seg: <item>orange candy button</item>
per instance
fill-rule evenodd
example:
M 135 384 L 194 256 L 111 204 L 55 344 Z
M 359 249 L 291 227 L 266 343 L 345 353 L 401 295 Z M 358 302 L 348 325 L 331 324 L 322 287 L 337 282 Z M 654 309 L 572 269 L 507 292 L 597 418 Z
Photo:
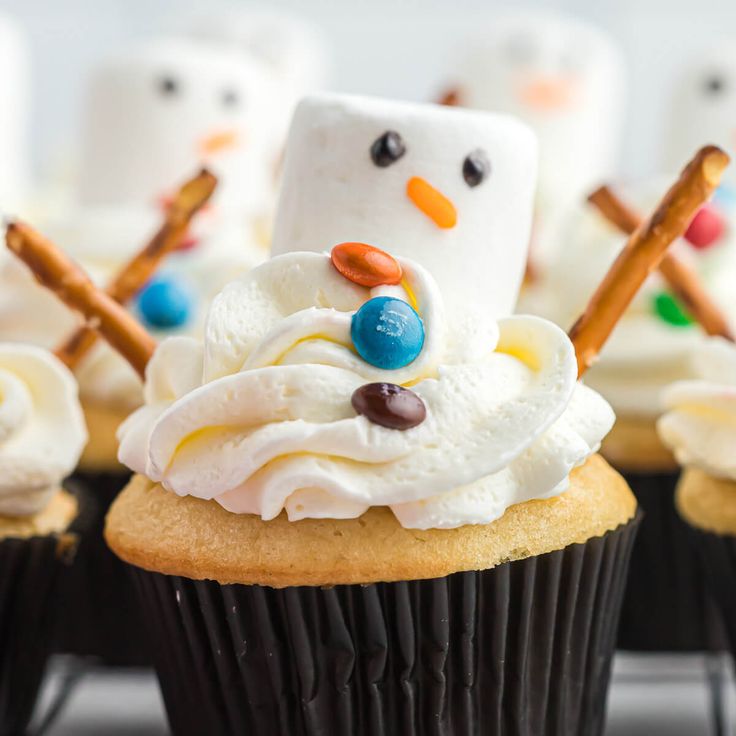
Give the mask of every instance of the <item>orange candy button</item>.
M 356 242 L 347 242 L 335 246 L 331 253 L 331 259 L 334 266 L 342 276 L 359 285 L 371 288 L 381 285 L 401 283 L 402 271 L 400 264 L 389 254 L 379 249 L 367 244 Z

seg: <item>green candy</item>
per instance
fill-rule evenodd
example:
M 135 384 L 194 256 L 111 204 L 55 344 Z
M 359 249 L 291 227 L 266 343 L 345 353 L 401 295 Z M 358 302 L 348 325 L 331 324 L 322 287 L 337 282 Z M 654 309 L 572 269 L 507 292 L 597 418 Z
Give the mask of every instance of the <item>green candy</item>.
M 694 320 L 685 310 L 677 298 L 669 292 L 664 291 L 655 295 L 653 302 L 654 311 L 664 322 L 676 326 L 688 326 L 693 324 Z

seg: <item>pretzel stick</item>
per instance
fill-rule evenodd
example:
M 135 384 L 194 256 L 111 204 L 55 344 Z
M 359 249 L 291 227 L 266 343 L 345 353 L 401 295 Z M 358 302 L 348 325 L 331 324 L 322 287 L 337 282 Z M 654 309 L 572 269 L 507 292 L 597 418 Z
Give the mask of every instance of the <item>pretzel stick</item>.
M 700 324 L 708 335 L 719 336 L 734 342 L 734 336 L 725 317 L 702 283 L 696 271 L 690 267 L 673 253 L 667 252 L 659 264 L 660 272 L 676 295 Z M 641 223 L 641 218 L 612 192 L 607 186 L 602 186 L 587 198 L 601 213 L 607 219 L 626 234 L 632 234 Z
M 576 351 L 579 377 L 595 362 L 597 355 L 623 313 L 647 277 L 659 264 L 670 244 L 684 233 L 699 207 L 707 200 L 718 185 L 723 172 L 730 160 L 726 153 L 713 145 L 701 149 L 683 171 L 679 179 L 667 193 L 649 219 L 641 224 L 631 235 L 628 241 L 591 298 L 586 309 L 570 331 L 570 336 Z
M 131 365 L 143 377 L 146 366 L 156 346 L 155 342 L 142 326 L 117 302 L 93 284 L 84 271 L 51 242 L 24 223 L 11 221 L 7 226 L 6 243 L 9 249 L 31 269 L 39 283 L 54 292 L 65 304 L 83 315 L 89 327 L 100 333 Z
M 164 258 L 179 247 L 195 214 L 203 207 L 213 194 L 217 183 L 216 177 L 204 168 L 198 175 L 188 181 L 180 188 L 166 212 L 163 224 L 147 245 L 124 266 L 107 286 L 105 290 L 108 296 L 123 305 L 130 301 L 155 272 Z M 97 332 L 86 325 L 82 325 L 64 340 L 55 353 L 72 371 L 92 347 L 98 338 Z

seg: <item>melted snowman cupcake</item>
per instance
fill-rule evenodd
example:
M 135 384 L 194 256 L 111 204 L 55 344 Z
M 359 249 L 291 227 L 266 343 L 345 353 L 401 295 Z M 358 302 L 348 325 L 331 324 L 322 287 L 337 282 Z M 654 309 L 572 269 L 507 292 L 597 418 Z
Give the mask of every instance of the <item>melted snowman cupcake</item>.
M 455 103 L 477 109 L 512 113 L 528 123 L 539 137 L 540 165 L 535 216 L 535 230 L 531 256 L 535 273 L 544 270 L 564 244 L 558 232 L 561 217 L 568 208 L 578 202 L 593 188 L 615 172 L 624 110 L 624 65 L 622 55 L 614 40 L 603 31 L 576 19 L 545 12 L 524 12 L 491 21 L 481 35 L 466 44 L 452 81 Z
M 606 401 L 579 383 L 573 344 L 559 328 L 537 317 L 509 317 L 524 271 L 535 174 L 534 136 L 520 122 L 501 116 L 351 97 L 325 96 L 307 99 L 298 108 L 290 135 L 274 247 L 278 255 L 221 291 L 209 312 L 203 340 L 172 338 L 161 344 L 147 368 L 146 404 L 120 427 L 120 459 L 139 473 L 111 508 L 105 535 L 113 550 L 134 566 L 146 600 L 157 602 L 148 614 L 157 646 L 157 664 L 173 732 L 285 734 L 304 729 L 335 733 L 426 733 L 439 718 L 440 732 L 478 731 L 481 722 L 510 733 L 531 722 L 537 733 L 597 733 L 602 726 L 603 703 L 615 627 L 615 614 L 635 522 L 635 503 L 623 480 L 593 453 L 614 420 Z M 511 704 L 529 699 L 544 704 L 519 716 Z M 585 685 L 558 731 L 558 712 Z M 530 686 L 520 673 L 530 667 L 540 675 Z
M 74 535 L 68 532 L 77 515 L 77 500 L 61 486 L 64 480 L 76 466 L 87 436 L 73 375 L 53 356 L 38 348 L 19 344 L 0 343 L 0 564 L 4 588 L 0 601 L 0 619 L 3 623 L 0 639 L 0 730 L 4 733 L 23 733 L 30 720 L 50 650 L 51 634 L 57 610 L 54 594 L 57 581 L 75 545 Z
M 219 176 L 219 185 L 208 207 L 198 215 L 181 249 L 170 256 L 154 278 L 139 291 L 129 308 L 158 336 L 200 331 L 210 300 L 225 283 L 267 256 L 266 246 L 255 237 L 256 221 L 265 212 L 273 185 L 274 155 L 270 144 L 273 97 L 268 70 L 242 53 L 184 39 L 156 39 L 105 61 L 92 77 L 84 110 L 79 180 L 71 205 L 58 216 L 48 215 L 43 228 L 92 274 L 97 284 L 106 285 L 159 228 L 173 190 L 204 163 Z M 102 657 L 107 663 L 145 664 L 141 633 L 124 595 L 133 591 L 123 568 L 103 544 L 102 529 L 106 508 L 130 476 L 118 462 L 115 433 L 121 421 L 143 402 L 141 378 L 106 344 L 97 344 L 75 369 L 91 438 L 76 477 L 90 486 L 100 504 L 96 528 L 83 540 L 64 610 L 69 616 L 61 627 L 60 651 Z M 26 267 L 0 255 L 0 336 L 6 339 L 29 340 L 54 349 L 78 326 L 78 319 L 35 283 Z

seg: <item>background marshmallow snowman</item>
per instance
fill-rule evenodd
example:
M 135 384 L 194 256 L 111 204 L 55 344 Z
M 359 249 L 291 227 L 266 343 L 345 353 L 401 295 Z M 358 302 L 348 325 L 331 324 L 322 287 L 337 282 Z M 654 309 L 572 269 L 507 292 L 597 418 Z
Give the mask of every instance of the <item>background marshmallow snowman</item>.
M 556 230 L 561 212 L 614 173 L 624 110 L 624 67 L 622 55 L 612 39 L 602 31 L 579 20 L 542 12 L 527 12 L 501 18 L 484 28 L 483 35 L 467 45 L 452 83 L 458 104 L 473 108 L 512 113 L 528 123 L 538 135 L 540 146 L 540 162 L 534 259 L 542 266 L 553 257 L 556 246 Z
M 295 113 L 287 146 L 281 195 L 277 212 L 272 250 L 273 255 L 296 251 L 328 251 L 339 242 L 361 241 L 423 264 L 437 280 L 449 310 L 481 309 L 493 319 L 512 312 L 526 262 L 536 171 L 536 141 L 530 129 L 511 117 L 431 105 L 413 104 L 350 96 L 320 95 L 302 100 Z
M 79 197 L 81 205 L 119 205 L 158 202 L 180 181 L 189 175 L 204 162 L 221 178 L 215 202 L 219 208 L 251 210 L 260 206 L 272 180 L 267 143 L 275 110 L 270 77 L 259 61 L 233 49 L 213 47 L 184 38 L 162 38 L 131 49 L 104 62 L 93 75 L 83 113 L 81 165 L 79 176 Z
M 666 118 L 666 126 L 664 131 L 665 149 L 665 167 L 674 171 L 705 142 L 719 145 L 733 157 L 736 152 L 736 38 L 703 50 L 696 61 L 683 70 L 678 77 L 673 91 L 670 114 Z M 726 170 L 723 181 L 729 188 L 736 188 L 736 172 L 732 166 Z
M 29 165 L 27 157 L 26 133 L 29 121 L 29 67 L 25 36 L 13 20 L 0 14 L 0 86 L 3 102 L 0 106 L 0 208 L 8 210 L 16 207 L 25 200 L 29 183 Z

